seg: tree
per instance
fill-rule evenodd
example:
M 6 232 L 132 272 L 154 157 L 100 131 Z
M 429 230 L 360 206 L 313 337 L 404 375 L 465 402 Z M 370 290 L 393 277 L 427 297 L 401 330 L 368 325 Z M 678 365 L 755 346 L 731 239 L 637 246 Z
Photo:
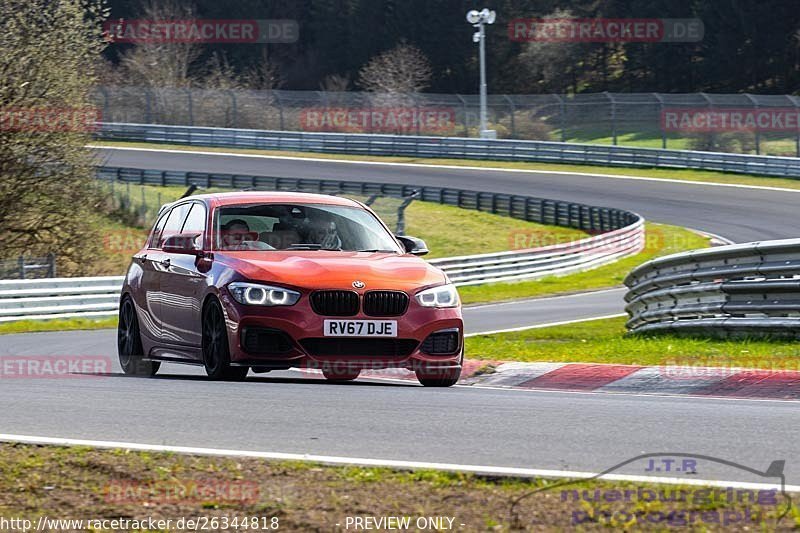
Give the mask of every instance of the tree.
M 71 0 L 4 0 L 0 5 L 0 126 L 0 250 L 5 257 L 21 254 L 43 255 L 52 251 L 58 256 L 59 272 L 80 273 L 86 268 L 85 258 L 96 252 L 103 241 L 94 224 L 102 200 L 94 176 L 94 154 L 87 146 L 93 119 L 88 93 L 95 80 L 94 68 L 97 57 L 104 47 L 101 24 L 106 14 L 99 1 Z
M 190 69 L 200 55 L 200 46 L 191 42 L 164 42 L 156 40 L 143 40 L 121 54 L 119 62 L 128 75 L 132 84 L 140 84 L 149 87 L 187 87 L 191 85 Z M 196 19 L 192 5 L 184 5 L 174 0 L 146 0 L 141 7 L 141 18 L 150 21 L 169 21 L 173 20 L 190 21 Z
M 425 55 L 416 47 L 403 42 L 394 48 L 372 58 L 359 72 L 358 85 L 367 91 L 394 94 L 409 94 L 419 92 L 428 86 L 432 73 L 429 61 Z

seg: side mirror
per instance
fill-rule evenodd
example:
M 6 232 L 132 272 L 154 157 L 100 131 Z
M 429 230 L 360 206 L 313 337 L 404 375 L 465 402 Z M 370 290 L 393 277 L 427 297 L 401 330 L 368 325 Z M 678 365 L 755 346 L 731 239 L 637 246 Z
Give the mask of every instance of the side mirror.
M 406 253 L 421 256 L 429 253 L 426 243 L 421 239 L 409 236 L 399 236 L 395 236 L 404 246 Z
M 164 242 L 162 246 L 162 252 L 171 253 L 193 255 L 197 256 L 202 254 L 201 248 L 197 246 L 195 241 L 199 234 L 179 234 L 168 237 Z

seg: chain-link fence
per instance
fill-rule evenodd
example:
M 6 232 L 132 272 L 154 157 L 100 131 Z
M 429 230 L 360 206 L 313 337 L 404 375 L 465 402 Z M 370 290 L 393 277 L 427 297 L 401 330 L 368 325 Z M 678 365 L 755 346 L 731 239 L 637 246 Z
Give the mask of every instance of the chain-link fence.
M 56 276 L 56 259 L 55 254 L 51 253 L 44 257 L 33 257 L 21 255 L 14 259 L 0 260 L 0 279 L 26 279 L 51 278 Z
M 646 147 L 792 156 L 800 156 L 800 97 L 791 95 L 623 93 L 597 93 L 572 95 L 490 95 L 488 99 L 489 122 L 500 138 L 610 144 Z M 479 100 L 477 95 L 417 94 L 387 94 L 356 92 L 224 90 L 122 87 L 101 87 L 94 90 L 94 100 L 105 122 L 183 125 L 290 131 L 312 131 L 460 136 L 467 137 L 478 136 Z

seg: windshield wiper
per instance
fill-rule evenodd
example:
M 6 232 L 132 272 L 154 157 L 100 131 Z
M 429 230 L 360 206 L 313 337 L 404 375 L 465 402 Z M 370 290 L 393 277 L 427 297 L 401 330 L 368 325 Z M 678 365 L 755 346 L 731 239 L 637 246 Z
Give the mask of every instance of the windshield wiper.
M 364 249 L 360 250 L 357 250 L 357 252 L 374 253 L 396 253 L 396 251 L 395 250 L 383 249 Z
M 297 244 L 292 244 L 287 247 L 286 250 L 312 250 L 335 251 L 341 251 L 341 247 L 333 248 L 323 248 L 321 244 L 311 243 L 295 243 Z

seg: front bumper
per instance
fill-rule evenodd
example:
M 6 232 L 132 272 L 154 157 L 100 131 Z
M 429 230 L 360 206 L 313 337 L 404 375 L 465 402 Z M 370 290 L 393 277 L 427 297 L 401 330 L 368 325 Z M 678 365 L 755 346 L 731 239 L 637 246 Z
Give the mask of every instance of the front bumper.
M 352 370 L 399 368 L 413 370 L 439 370 L 460 368 L 463 354 L 463 323 L 460 307 L 439 309 L 420 306 L 412 299 L 404 315 L 391 317 L 366 316 L 361 310 L 356 316 L 334 317 L 319 315 L 312 309 L 306 294 L 294 306 L 278 307 L 250 306 L 239 304 L 224 290 L 220 296 L 226 314 L 231 360 L 233 364 L 247 365 L 263 369 L 294 368 Z M 323 329 L 325 319 L 346 320 L 397 320 L 397 338 L 387 338 L 325 337 Z M 449 353 L 425 353 L 444 349 Z M 261 336 L 262 342 L 253 342 L 254 337 Z M 274 346 L 279 349 L 262 349 L 266 346 Z M 442 339 L 443 334 L 452 338 Z

